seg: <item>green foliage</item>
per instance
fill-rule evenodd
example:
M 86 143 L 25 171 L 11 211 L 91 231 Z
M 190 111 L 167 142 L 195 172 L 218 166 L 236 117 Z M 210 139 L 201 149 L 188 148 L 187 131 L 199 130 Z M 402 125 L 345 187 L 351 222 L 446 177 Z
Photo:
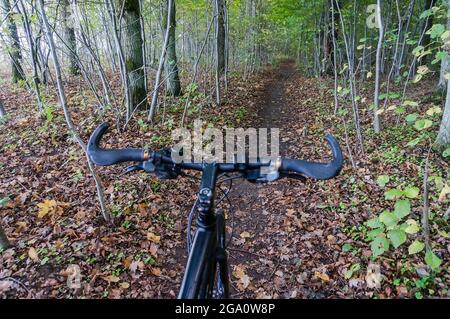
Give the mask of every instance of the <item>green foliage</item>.
M 11 199 L 9 198 L 11 197 L 6 196 L 8 197 L 1 198 L 0 201 L 0 207 L 2 207 L 6 206 Z
M 442 154 L 443 157 L 449 157 L 450 155 L 450 146 L 446 148 Z
M 430 250 L 426 252 L 425 257 L 425 261 L 428 266 L 434 270 L 438 270 L 442 262 L 443 261 Z
M 361 269 L 361 267 L 359 263 L 355 263 L 357 264 L 353 264 L 345 273 L 344 276 L 346 279 L 350 279 L 353 275 L 355 273 Z
M 389 182 L 390 178 L 388 175 L 380 175 L 377 179 L 377 184 L 381 187 L 385 187 L 385 185 Z
M 365 223 L 372 230 L 367 233 L 366 239 L 371 241 L 371 245 L 372 254 L 374 258 L 389 250 L 390 245 L 395 249 L 403 245 L 408 239 L 408 235 L 414 235 L 420 230 L 420 226 L 415 220 L 410 218 L 403 222 L 403 220 L 411 214 L 412 209 L 410 199 L 414 199 L 418 197 L 419 191 L 418 187 L 411 186 L 403 189 L 399 188 L 393 188 L 386 191 L 385 196 L 386 200 L 395 200 L 394 211 L 385 210 L 377 216 L 370 219 Z M 408 249 L 410 254 L 418 252 L 417 242 L 412 244 Z
M 408 247 L 408 250 L 409 254 L 415 254 L 420 252 L 424 249 L 425 245 L 425 244 L 420 241 L 416 240 Z

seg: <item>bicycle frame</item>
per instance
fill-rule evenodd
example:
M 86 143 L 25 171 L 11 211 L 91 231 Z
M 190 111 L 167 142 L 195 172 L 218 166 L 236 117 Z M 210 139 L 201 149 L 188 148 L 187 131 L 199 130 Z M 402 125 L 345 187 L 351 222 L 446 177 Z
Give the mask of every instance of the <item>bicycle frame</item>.
M 197 228 L 189 256 L 183 280 L 178 297 L 180 299 L 204 299 L 211 298 L 215 279 L 216 277 L 217 263 L 220 263 L 221 278 L 228 292 L 228 272 L 226 268 L 226 254 L 224 244 L 218 234 L 218 219 L 215 212 L 214 199 L 217 179 L 219 168 L 218 164 L 212 163 L 204 166 L 200 190 L 198 194 L 198 209 Z M 224 221 L 220 219 L 220 227 L 224 227 Z

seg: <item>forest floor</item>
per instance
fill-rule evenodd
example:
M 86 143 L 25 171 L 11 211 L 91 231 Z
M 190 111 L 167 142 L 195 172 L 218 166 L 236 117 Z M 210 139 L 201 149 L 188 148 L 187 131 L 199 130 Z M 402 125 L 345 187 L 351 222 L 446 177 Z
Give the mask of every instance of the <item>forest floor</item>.
M 105 187 L 109 205 L 115 216 L 115 227 L 106 225 L 100 216 L 93 183 L 80 150 L 67 133 L 61 113 L 55 108 L 44 121 L 36 119 L 32 96 L 20 89 L 11 89 L 2 96 L 9 114 L 7 122 L 1 124 L 0 199 L 8 198 L 0 213 L 2 224 L 14 246 L 0 254 L 0 295 L 7 298 L 21 297 L 44 298 L 175 298 L 180 284 L 186 260 L 186 232 L 187 216 L 198 188 L 198 181 L 180 177 L 176 180 L 162 181 L 142 173 L 122 175 L 123 167 L 99 168 Z M 370 134 L 370 114 L 362 112 L 367 155 L 354 154 L 358 168 L 353 170 L 348 159 L 340 177 L 329 181 L 302 181 L 282 179 L 270 184 L 258 185 L 237 181 L 230 196 L 234 212 L 224 203 L 228 216 L 228 232 L 233 234 L 229 248 L 233 298 L 370 298 L 417 297 L 417 293 L 432 297 L 448 297 L 450 280 L 450 247 L 448 218 L 444 215 L 449 202 L 437 202 L 438 190 L 431 187 L 431 210 L 433 218 L 431 236 L 434 251 L 443 261 L 440 274 L 433 273 L 425 266 L 422 255 L 408 256 L 406 246 L 373 259 L 365 234 L 364 222 L 393 204 L 384 200 L 384 190 L 375 183 L 380 174 L 389 174 L 397 183 L 421 185 L 420 171 L 426 149 L 412 150 L 402 147 L 410 140 L 404 129 L 386 129 L 378 138 Z M 246 81 L 236 81 L 229 87 L 223 108 L 193 108 L 189 119 L 199 116 L 219 127 L 226 125 L 237 127 L 279 127 L 282 156 L 320 161 L 325 161 L 331 157 L 324 137 L 327 132 L 333 133 L 345 148 L 343 124 L 332 112 L 331 82 L 303 77 L 292 62 L 284 61 L 278 66 L 265 71 Z M 153 126 L 140 122 L 132 123 L 127 132 L 107 134 L 105 145 L 113 147 L 157 147 L 169 144 L 168 134 L 178 119 L 184 102 L 172 108 L 168 107 L 160 124 Z M 81 134 L 86 140 L 95 126 L 109 117 L 100 115 L 93 117 L 93 104 L 75 83 L 70 83 L 68 93 L 74 119 L 82 129 Z M 431 173 L 447 178 L 449 164 L 434 154 L 430 159 Z M 81 289 L 72 289 L 66 285 L 73 264 L 81 270 Z M 422 208 L 421 199 L 413 202 L 412 216 L 419 220 Z M 426 86 L 416 91 L 417 98 L 426 99 L 430 90 Z M 347 270 L 356 263 L 360 265 L 349 277 Z M 375 264 L 380 270 L 379 274 L 367 273 Z M 378 287 L 370 286 L 373 276 L 381 283 Z M 351 134 L 349 142 L 355 144 Z

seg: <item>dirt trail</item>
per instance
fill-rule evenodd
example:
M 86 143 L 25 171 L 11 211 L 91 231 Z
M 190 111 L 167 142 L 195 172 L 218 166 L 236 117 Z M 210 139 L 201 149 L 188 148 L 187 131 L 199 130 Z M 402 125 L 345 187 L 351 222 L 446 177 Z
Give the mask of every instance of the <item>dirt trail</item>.
M 236 272 L 233 277 L 234 297 L 264 297 L 277 295 L 283 298 L 289 297 L 297 289 L 286 288 L 281 266 L 292 263 L 289 257 L 277 249 L 289 246 L 289 241 L 283 238 L 285 234 L 282 230 L 278 235 L 276 228 L 283 224 L 286 211 L 286 202 L 283 198 L 287 193 L 291 183 L 283 180 L 274 183 L 258 185 L 243 181 L 234 186 L 231 197 L 232 202 L 237 211 L 234 217 L 233 241 L 229 248 L 230 256 L 231 272 Z M 266 84 L 257 97 L 257 101 L 259 109 L 258 120 L 254 125 L 258 128 L 280 128 L 280 156 L 288 156 L 289 144 L 285 134 L 292 130 L 291 123 L 294 119 L 292 115 L 295 111 L 291 109 L 286 97 L 286 93 L 289 81 L 294 76 L 298 76 L 295 63 L 291 61 L 284 61 L 272 74 L 272 79 Z M 250 289 L 242 289 L 242 283 L 237 277 L 241 269 L 247 274 L 252 282 Z M 298 258 L 294 260 L 294 264 L 301 262 Z M 279 295 L 279 291 L 285 294 Z M 310 298 L 316 295 L 309 295 Z

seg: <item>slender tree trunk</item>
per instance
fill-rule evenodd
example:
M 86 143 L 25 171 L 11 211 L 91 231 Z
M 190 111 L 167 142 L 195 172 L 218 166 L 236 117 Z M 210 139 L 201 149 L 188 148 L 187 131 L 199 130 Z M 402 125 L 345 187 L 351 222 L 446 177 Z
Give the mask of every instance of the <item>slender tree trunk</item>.
M 161 49 L 161 54 L 157 71 L 154 88 L 152 95 L 152 100 L 149 112 L 148 120 L 153 121 L 154 116 L 156 112 L 156 107 L 158 103 L 158 97 L 159 89 L 161 81 L 161 76 L 164 64 L 164 62 L 169 41 L 170 33 L 170 25 L 166 23 L 166 31 L 164 37 L 164 43 Z M 175 0 L 167 0 L 169 3 L 167 7 L 168 8 L 167 13 L 166 19 L 172 15 L 172 9 L 173 7 L 171 2 Z
M 349 68 L 348 72 L 349 76 L 350 91 L 352 103 L 353 117 L 357 139 L 361 152 L 364 153 L 364 146 L 360 122 L 359 109 L 358 104 L 356 98 L 357 93 L 355 81 L 354 62 L 351 58 L 352 54 L 350 53 L 349 42 L 345 30 L 345 26 L 342 14 L 340 7 L 340 2 L 337 0 L 335 0 L 336 8 L 339 14 L 342 32 L 342 36 L 344 41 L 348 64 Z
M 450 73 L 449 63 L 450 57 L 450 45 L 448 45 L 448 41 L 445 47 L 446 52 L 447 50 L 447 57 L 441 61 L 440 77 L 439 78 L 438 89 L 442 91 L 445 91 L 446 87 L 446 81 L 447 83 L 446 77 L 445 79 L 447 73 Z M 450 0 L 447 0 L 448 15 L 447 22 L 447 29 L 450 29 Z
M 223 26 L 223 13 L 222 16 L 222 21 L 220 21 L 219 14 L 220 16 L 219 10 L 221 9 L 220 0 L 215 0 L 215 4 L 214 13 L 215 18 L 213 19 L 216 23 L 215 24 L 215 51 L 214 49 L 215 57 L 215 77 L 216 99 L 216 103 L 219 107 L 221 104 L 221 93 L 220 80 L 223 69 L 221 65 L 223 57 L 223 47 L 224 43 L 222 43 L 222 39 L 220 39 L 223 35 L 220 33 L 224 31 Z
M 424 35 L 422 41 L 418 43 L 426 48 L 427 48 L 431 41 L 431 36 L 426 32 L 432 27 L 433 23 L 433 16 L 431 15 L 425 21 L 423 27 L 422 32 Z M 428 10 L 431 9 L 436 1 L 434 0 L 425 0 L 425 6 L 424 10 Z M 430 55 L 426 55 L 423 60 L 424 64 L 426 64 Z
M 144 8 L 144 0 L 139 0 L 140 12 L 140 24 L 141 30 L 142 44 L 143 66 L 144 86 L 145 92 L 148 92 L 148 86 L 147 88 L 148 83 L 147 68 L 148 65 L 147 60 L 147 49 L 146 42 L 145 23 L 143 15 L 145 13 L 143 12 Z
M 217 29 L 216 36 L 217 58 L 218 62 L 217 61 L 219 75 L 220 77 L 223 75 L 225 68 L 225 62 L 226 52 L 225 41 L 226 37 L 225 22 L 225 9 L 226 11 L 225 5 L 226 5 L 224 0 L 215 0 L 216 14 L 217 21 L 216 25 Z
M 381 0 L 377 0 L 377 5 L 376 14 L 378 23 L 379 35 L 376 56 L 375 84 L 374 101 L 374 117 L 373 124 L 375 133 L 379 134 L 380 130 L 380 123 L 378 111 L 379 109 L 379 98 L 380 84 L 381 62 L 381 53 L 384 35 L 383 22 L 381 16 L 381 6 L 380 4 Z
M 412 0 L 407 10 L 407 16 L 405 30 L 404 28 L 400 54 L 397 62 L 394 74 L 394 77 L 397 78 L 400 76 L 400 71 L 402 64 L 404 61 L 405 53 L 407 45 L 408 36 L 407 36 L 409 29 L 411 21 L 411 18 L 413 15 L 415 3 L 415 0 Z
M 50 26 L 45 11 L 43 0 L 39 0 L 39 4 L 40 14 L 43 22 L 47 40 L 54 64 L 58 93 L 60 102 L 68 128 L 71 133 L 85 154 L 89 169 L 94 179 L 96 186 L 98 198 L 104 219 L 108 222 L 112 221 L 112 217 L 107 209 L 104 197 L 104 190 L 100 179 L 96 172 L 95 168 L 87 153 L 87 149 L 86 145 L 81 138 L 74 124 L 67 104 L 64 86 L 62 80 L 62 76 L 61 67 L 58 58 L 52 32 L 51 33 Z
M 33 76 L 33 80 L 35 95 L 37 101 L 39 113 L 42 113 L 43 108 L 43 104 L 41 96 L 39 84 L 40 82 L 38 75 L 37 66 L 37 50 L 35 50 L 35 42 L 32 37 L 30 25 L 27 10 L 22 0 L 18 0 L 21 8 L 21 12 L 25 32 L 30 50 L 31 63 L 32 67 Z
M 436 142 L 440 147 L 444 147 L 448 145 L 449 145 L 450 141 L 450 81 L 447 81 L 447 93 L 446 98 L 445 107 L 439 131 Z
M 8 49 L 8 53 L 11 60 L 12 80 L 13 83 L 16 83 L 21 80 L 25 80 L 25 76 L 21 64 L 21 52 L 19 39 L 16 25 L 14 21 L 12 9 L 10 4 L 10 0 L 1 0 L 0 4 L 2 11 L 4 14 L 4 19 L 6 20 L 9 44 Z
M 69 49 L 68 55 L 69 57 L 69 73 L 72 75 L 79 75 L 80 71 L 76 55 L 76 39 L 75 35 L 74 22 L 71 16 L 72 10 L 69 0 L 63 0 L 62 19 L 63 19 L 64 35 L 64 39 Z
M 337 93 L 338 87 L 338 75 L 337 56 L 336 29 L 336 20 L 334 7 L 335 7 L 334 1 L 332 0 L 331 3 L 331 8 L 332 32 L 331 37 L 332 35 L 333 53 L 333 59 L 334 81 L 334 97 L 335 105 L 334 114 L 335 112 L 335 115 L 339 108 L 338 91 Z
M 181 93 L 181 86 L 179 76 L 178 64 L 176 52 L 176 11 L 175 0 L 166 0 L 165 10 L 163 14 L 163 26 L 164 30 L 167 29 L 167 25 L 169 22 L 169 36 L 166 50 L 167 50 L 165 62 L 165 68 L 166 72 L 167 82 L 166 90 L 169 95 L 174 96 L 179 96 Z M 171 7 L 169 11 L 169 6 Z

